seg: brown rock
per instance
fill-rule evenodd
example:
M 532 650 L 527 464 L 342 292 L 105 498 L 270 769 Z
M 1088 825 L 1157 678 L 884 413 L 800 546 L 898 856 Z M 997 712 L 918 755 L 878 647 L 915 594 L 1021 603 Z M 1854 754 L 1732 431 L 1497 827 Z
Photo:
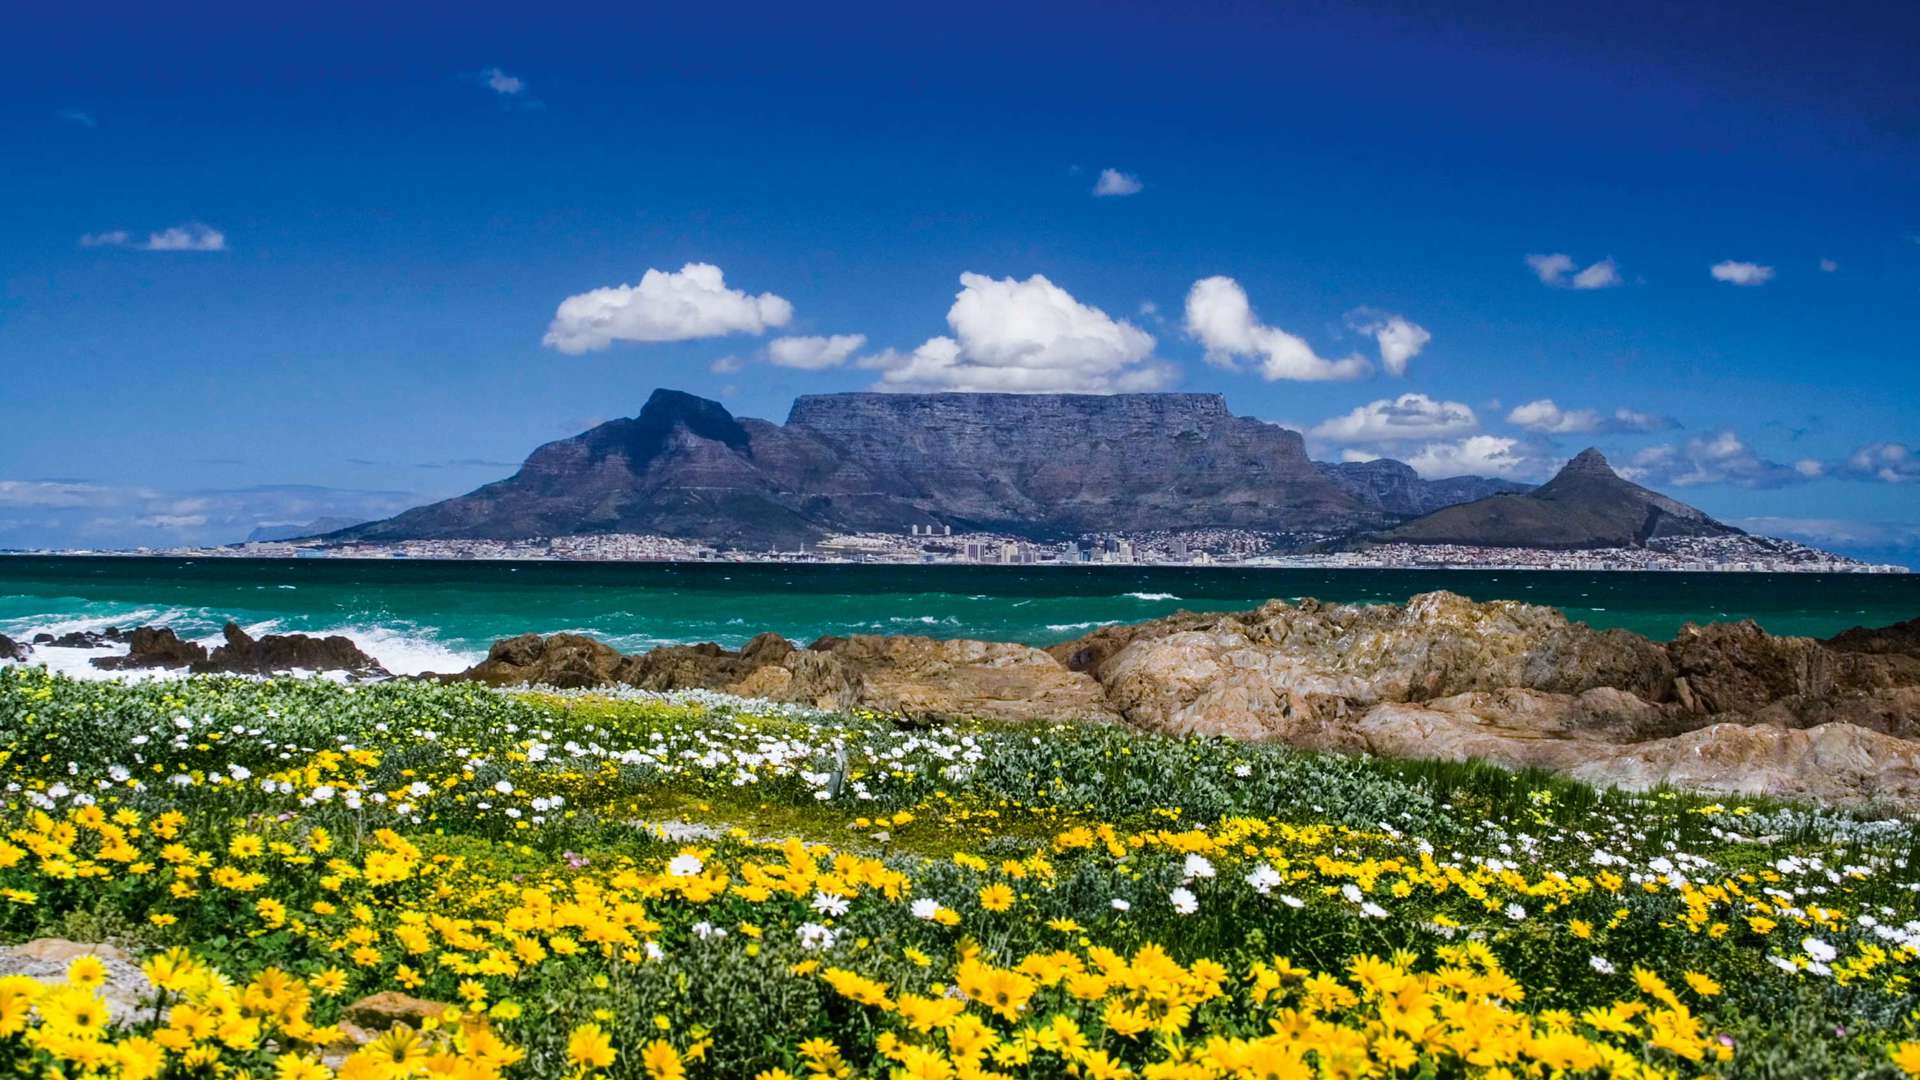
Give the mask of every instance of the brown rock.
M 227 622 L 223 630 L 225 644 L 215 648 L 204 661 L 194 663 L 190 669 L 197 673 L 271 674 L 298 670 L 319 671 L 342 671 L 361 676 L 385 676 L 389 674 L 377 661 L 363 652 L 351 639 L 337 635 L 321 638 L 303 634 L 269 635 L 254 639 L 235 623 Z
M 17 642 L 4 634 L 0 634 L 0 660 L 7 660 L 24 661 L 28 658 L 29 648 L 25 643 Z
M 123 656 L 94 659 L 90 662 L 96 667 L 107 670 L 127 670 L 159 667 L 172 669 L 185 668 L 206 661 L 208 653 L 205 647 L 196 642 L 182 641 L 171 628 L 140 627 L 133 630 L 128 636 L 130 651 Z
M 609 646 L 582 635 L 557 634 L 544 638 L 534 633 L 494 642 L 485 660 L 459 677 L 498 686 L 530 684 L 570 688 L 583 688 L 612 685 L 619 682 L 619 670 L 626 657 Z

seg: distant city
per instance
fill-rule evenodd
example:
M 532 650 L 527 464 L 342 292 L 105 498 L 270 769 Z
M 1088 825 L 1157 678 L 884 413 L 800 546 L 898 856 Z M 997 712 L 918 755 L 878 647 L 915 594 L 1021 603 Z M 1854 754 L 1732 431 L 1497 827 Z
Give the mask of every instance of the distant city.
M 596 534 L 510 540 L 465 539 L 335 543 L 307 540 L 250 542 L 218 546 L 28 552 L 34 554 L 190 557 L 500 560 L 874 564 L 947 564 L 1037 567 L 1108 565 L 1274 567 L 1341 569 L 1503 569 L 1521 570 L 1862 573 L 1903 574 L 1908 567 L 1864 562 L 1783 539 L 1748 535 L 1660 538 L 1641 546 L 1570 550 L 1442 544 L 1344 544 L 1333 535 L 1271 533 L 1219 528 L 1134 534 L 1088 534 L 1066 541 L 1042 542 L 1003 534 L 953 531 L 950 526 L 911 525 L 901 530 L 836 535 L 789 549 L 752 549 L 646 534 Z

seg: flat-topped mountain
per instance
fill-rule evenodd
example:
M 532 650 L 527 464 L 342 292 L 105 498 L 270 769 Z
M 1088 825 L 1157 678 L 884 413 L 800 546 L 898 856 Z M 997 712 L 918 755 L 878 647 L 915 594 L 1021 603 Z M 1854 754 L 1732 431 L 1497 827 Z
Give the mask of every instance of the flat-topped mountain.
M 791 545 L 835 532 L 903 530 L 911 525 L 940 525 L 1049 539 L 1096 531 L 1134 532 L 1215 527 L 1275 532 L 1351 532 L 1385 526 L 1433 506 L 1485 493 L 1487 481 L 1422 481 L 1375 466 L 1369 474 L 1330 473 L 1309 459 L 1301 434 L 1258 419 L 1234 416 L 1215 394 L 1038 395 L 848 393 L 797 398 L 784 425 L 733 416 L 717 402 L 662 388 L 638 414 L 538 448 L 515 475 L 461 496 L 331 535 L 335 540 L 508 539 L 613 532 L 647 533 L 746 546 Z
M 1697 509 L 1620 478 L 1597 449 L 1589 448 L 1577 455 L 1551 481 L 1527 493 L 1495 495 L 1442 509 L 1371 536 L 1379 542 L 1571 549 L 1645 545 L 1650 539 L 1742 535 L 1742 531 L 1717 521 Z

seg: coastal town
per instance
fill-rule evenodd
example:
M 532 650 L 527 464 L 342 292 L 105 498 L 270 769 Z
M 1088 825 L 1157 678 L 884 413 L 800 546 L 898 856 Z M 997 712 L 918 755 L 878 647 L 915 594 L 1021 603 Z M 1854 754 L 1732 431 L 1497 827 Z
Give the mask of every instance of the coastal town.
M 1132 534 L 1088 534 L 1066 540 L 1045 541 L 992 532 L 954 532 L 950 527 L 913 525 L 899 531 L 840 534 L 791 548 L 731 546 L 649 534 L 608 533 L 510 540 L 460 539 L 333 543 L 313 539 L 119 551 L 66 550 L 45 555 L 132 554 L 182 558 L 286 558 L 628 562 L 704 562 L 1079 567 L 1101 565 L 1385 570 L 1406 569 L 1632 571 L 1904 574 L 1908 567 L 1865 562 L 1784 539 L 1751 535 L 1660 538 L 1641 546 L 1563 549 L 1447 544 L 1343 544 L 1333 537 L 1217 528 Z

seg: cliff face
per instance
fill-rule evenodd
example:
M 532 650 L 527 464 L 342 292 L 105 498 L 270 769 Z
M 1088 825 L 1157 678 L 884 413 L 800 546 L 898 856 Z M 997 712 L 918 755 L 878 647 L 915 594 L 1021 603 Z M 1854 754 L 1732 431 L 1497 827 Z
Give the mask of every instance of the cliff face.
M 1527 485 L 1502 479 L 1474 476 L 1462 476 L 1431 480 L 1422 479 L 1410 465 L 1390 459 L 1382 458 L 1364 462 L 1316 463 L 1323 474 L 1368 506 L 1386 514 L 1411 518 L 1450 506 L 1500 494 L 1518 494 L 1532 489 Z
M 333 535 L 340 540 L 515 538 L 613 532 L 650 533 L 746 546 L 791 545 L 829 533 L 940 524 L 1051 539 L 1089 532 L 1231 527 L 1270 532 L 1349 532 L 1386 525 L 1445 499 L 1445 485 L 1498 483 L 1469 479 L 1428 483 L 1396 463 L 1371 463 L 1376 474 L 1396 468 L 1384 490 L 1314 465 L 1299 434 L 1266 422 L 1232 415 L 1222 397 L 1208 394 L 1056 395 L 850 393 L 800 397 L 784 425 L 731 416 L 720 404 L 675 391 L 658 390 L 639 414 L 536 449 L 516 475 L 461 496 Z
M 1620 478 L 1598 450 L 1590 448 L 1575 457 L 1549 483 L 1522 495 L 1498 495 L 1446 508 L 1375 535 L 1374 539 L 1386 542 L 1552 548 L 1586 548 L 1639 546 L 1654 538 L 1736 536 L 1742 531 L 1713 519 L 1697 509 Z

